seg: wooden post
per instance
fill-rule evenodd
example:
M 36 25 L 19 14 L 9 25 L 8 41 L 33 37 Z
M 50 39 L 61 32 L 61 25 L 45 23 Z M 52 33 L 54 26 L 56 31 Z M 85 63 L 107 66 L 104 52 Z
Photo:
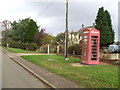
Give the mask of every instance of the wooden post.
M 48 49 L 47 53 L 49 54 L 49 46 L 48 44 Z
M 7 42 L 7 47 L 8 49 L 9 45 Z
M 57 45 L 57 53 L 59 53 L 59 45 Z

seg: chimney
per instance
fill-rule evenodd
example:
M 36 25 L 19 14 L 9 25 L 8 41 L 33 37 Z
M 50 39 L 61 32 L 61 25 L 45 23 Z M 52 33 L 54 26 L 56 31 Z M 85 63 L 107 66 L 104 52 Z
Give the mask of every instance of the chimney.
M 95 23 L 93 23 L 93 26 L 95 26 Z
M 82 27 L 84 27 L 84 24 L 82 24 Z

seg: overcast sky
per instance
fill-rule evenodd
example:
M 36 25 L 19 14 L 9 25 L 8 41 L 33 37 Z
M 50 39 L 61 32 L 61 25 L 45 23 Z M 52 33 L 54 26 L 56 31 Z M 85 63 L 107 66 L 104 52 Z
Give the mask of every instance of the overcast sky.
M 0 22 L 4 20 L 8 20 L 12 21 L 16 20 L 23 19 L 30 17 L 36 21 L 38 26 L 42 26 L 41 27 L 46 29 L 46 32 L 55 35 L 58 33 L 66 31 L 65 30 L 65 0 L 2 0 L 0 3 Z M 119 40 L 118 39 L 118 1 L 120 0 L 69 0 L 69 31 L 73 31 L 72 30 L 76 31 L 80 29 L 82 24 L 86 25 L 84 26 L 89 26 L 93 24 L 95 21 L 97 13 L 99 8 L 103 6 L 105 10 L 107 10 L 110 12 L 112 21 L 113 28 L 115 31 L 115 41 Z

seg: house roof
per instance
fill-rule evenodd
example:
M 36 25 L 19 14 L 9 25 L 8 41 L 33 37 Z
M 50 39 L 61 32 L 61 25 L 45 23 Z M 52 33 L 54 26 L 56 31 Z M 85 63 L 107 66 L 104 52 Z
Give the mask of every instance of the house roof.
M 82 28 L 78 30 L 78 32 L 80 35 L 81 37 L 83 30 L 84 30 L 88 28 L 95 28 L 95 25 L 91 25 L 93 26 L 82 27 Z

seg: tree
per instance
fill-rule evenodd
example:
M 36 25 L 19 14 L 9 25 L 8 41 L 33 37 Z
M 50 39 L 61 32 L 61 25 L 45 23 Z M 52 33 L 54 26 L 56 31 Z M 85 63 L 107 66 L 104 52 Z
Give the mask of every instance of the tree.
M 19 27 L 21 27 L 18 25 L 20 24 L 15 21 L 14 20 L 12 24 L 11 22 L 12 30 L 12 39 L 17 42 L 22 40 L 21 39 L 21 37 L 20 39 L 21 34 L 18 28 Z
M 36 33 L 37 31 L 38 33 L 38 28 L 39 28 L 36 23 L 33 19 L 28 19 L 30 18 L 26 19 L 26 21 L 25 21 L 27 25 L 26 25 L 25 29 L 26 28 L 24 35 L 26 37 L 24 37 L 26 42 L 30 43 L 33 42 L 34 42 L 34 36 Z
M 45 33 L 43 37 L 43 41 L 42 39 L 43 45 L 50 44 L 54 44 L 55 42 L 55 37 L 49 34 Z
M 34 20 L 29 18 L 25 18 L 27 19 L 20 20 L 19 19 L 18 24 L 15 20 L 12 24 L 12 30 L 13 36 L 13 40 L 18 41 L 25 43 L 30 43 L 34 42 L 34 35 L 38 32 L 38 28 L 39 28 Z
M 12 30 L 11 29 L 11 21 L 7 20 L 3 20 L 5 21 L 2 21 L 1 25 L 2 27 L 2 31 Z
M 96 24 L 95 28 L 99 30 L 100 30 L 100 42 L 101 46 L 108 46 L 108 45 L 113 43 L 114 41 L 114 32 L 112 28 L 111 19 L 109 12 L 106 10 L 104 12 L 104 8 L 102 7 L 100 8 L 99 8 L 97 16 L 95 21 L 96 23 Z
M 65 33 L 60 33 L 56 36 L 56 40 L 57 44 L 64 44 L 65 38 Z
M 45 29 L 41 29 L 40 31 L 35 34 L 34 39 L 37 45 L 40 46 L 50 44 L 54 44 L 55 40 L 55 37 L 49 34 L 45 33 Z
M 42 46 L 43 43 L 42 42 L 45 31 L 45 29 L 41 29 L 38 33 L 37 31 L 34 37 L 35 42 L 38 46 Z
M 2 40 L 3 42 L 7 42 L 11 41 L 11 39 L 12 35 L 11 30 L 4 30 L 6 31 L 2 31 Z
M 2 33 L 1 31 L 2 37 L 2 41 L 8 42 L 9 41 L 10 41 L 12 35 L 11 32 L 11 21 L 5 20 L 1 22 L 1 27 Z
M 105 11 L 107 19 L 108 26 L 110 31 L 110 36 L 112 37 L 109 37 L 110 43 L 110 44 L 113 43 L 115 38 L 114 37 L 115 34 L 113 28 L 112 30 L 112 26 L 111 21 L 112 23 L 110 14 L 106 9 Z

